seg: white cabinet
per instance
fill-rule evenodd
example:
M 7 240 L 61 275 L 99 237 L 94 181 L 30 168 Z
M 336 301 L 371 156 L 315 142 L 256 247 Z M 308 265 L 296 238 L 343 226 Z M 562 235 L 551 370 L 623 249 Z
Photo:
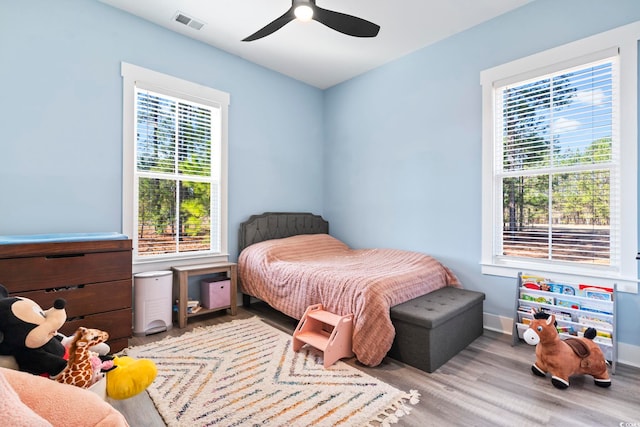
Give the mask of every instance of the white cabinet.
M 614 373 L 617 357 L 616 324 L 616 297 L 615 286 L 609 289 L 583 284 L 578 284 L 556 281 L 538 276 L 519 273 L 513 333 L 514 344 L 519 340 L 533 317 L 532 310 L 545 312 L 555 315 L 559 334 L 563 338 L 583 336 L 585 330 L 589 327 L 595 328 L 597 332 L 594 342 L 598 343 L 606 358 L 611 364 Z

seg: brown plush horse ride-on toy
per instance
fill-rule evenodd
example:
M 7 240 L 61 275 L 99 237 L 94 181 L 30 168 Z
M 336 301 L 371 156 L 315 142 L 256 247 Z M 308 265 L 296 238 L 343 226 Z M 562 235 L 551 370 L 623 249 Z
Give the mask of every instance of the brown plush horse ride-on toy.
M 587 374 L 593 376 L 596 385 L 602 387 L 609 387 L 611 383 L 607 368 L 607 363 L 601 349 L 593 340 L 597 331 L 593 328 L 589 328 L 585 331 L 584 338 L 573 338 L 561 339 L 556 328 L 555 316 L 547 313 L 533 311 L 534 318 L 523 335 L 525 340 L 528 344 L 536 346 L 536 361 L 531 368 L 533 373 L 544 378 L 548 372 L 552 374 L 551 381 L 556 388 L 565 389 L 569 386 L 569 377 L 576 375 L 582 375 Z

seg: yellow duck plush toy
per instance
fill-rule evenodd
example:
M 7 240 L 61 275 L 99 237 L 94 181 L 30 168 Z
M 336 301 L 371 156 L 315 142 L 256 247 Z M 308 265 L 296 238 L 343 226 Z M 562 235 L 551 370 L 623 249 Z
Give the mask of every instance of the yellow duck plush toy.
M 132 397 L 143 391 L 153 382 L 157 375 L 157 369 L 154 363 L 148 359 L 134 359 L 128 356 L 115 356 L 113 360 L 114 368 L 108 371 L 106 375 L 107 377 L 106 387 L 108 396 L 114 399 L 120 400 Z

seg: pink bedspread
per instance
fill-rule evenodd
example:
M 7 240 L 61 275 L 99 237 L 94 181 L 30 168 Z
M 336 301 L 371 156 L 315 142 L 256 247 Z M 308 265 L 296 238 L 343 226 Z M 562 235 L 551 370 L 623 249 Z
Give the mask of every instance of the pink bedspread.
M 390 317 L 390 307 L 404 302 L 445 286 L 460 286 L 456 277 L 449 269 L 432 257 L 416 252 L 388 249 L 371 249 L 353 250 L 340 241 L 326 234 L 313 234 L 265 241 L 251 245 L 243 250 L 238 259 L 241 292 L 257 297 L 288 316 L 300 319 L 309 305 L 321 303 L 325 310 L 341 315 L 354 313 L 353 351 L 360 362 L 369 366 L 379 365 L 391 347 L 395 333 Z

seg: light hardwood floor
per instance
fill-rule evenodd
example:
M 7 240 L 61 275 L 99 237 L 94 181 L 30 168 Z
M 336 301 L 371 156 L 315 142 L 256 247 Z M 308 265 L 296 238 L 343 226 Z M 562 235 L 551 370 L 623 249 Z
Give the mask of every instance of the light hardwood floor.
M 426 373 L 389 358 L 376 368 L 362 367 L 353 358 L 344 361 L 402 390 L 418 390 L 421 395 L 420 403 L 412 407 L 411 414 L 400 419 L 398 426 L 583 426 L 640 427 L 640 369 L 618 364 L 610 388 L 598 388 L 588 376 L 572 378 L 570 388 L 558 391 L 549 380 L 532 375 L 530 368 L 535 359 L 534 348 L 524 343 L 512 346 L 511 337 L 486 330 L 485 333 L 434 373 Z M 133 337 L 129 345 L 138 345 L 164 338 L 168 335 L 178 335 L 195 327 L 215 324 L 237 319 L 259 316 L 271 324 L 287 332 L 293 332 L 298 322 L 273 310 L 259 301 L 247 309 L 239 307 L 236 317 L 221 313 L 191 319 L 185 329 L 174 328 L 170 331 L 145 337 Z M 110 403 L 123 413 L 132 427 L 153 427 L 165 425 L 145 391 L 130 399 L 119 401 L 109 399 Z

